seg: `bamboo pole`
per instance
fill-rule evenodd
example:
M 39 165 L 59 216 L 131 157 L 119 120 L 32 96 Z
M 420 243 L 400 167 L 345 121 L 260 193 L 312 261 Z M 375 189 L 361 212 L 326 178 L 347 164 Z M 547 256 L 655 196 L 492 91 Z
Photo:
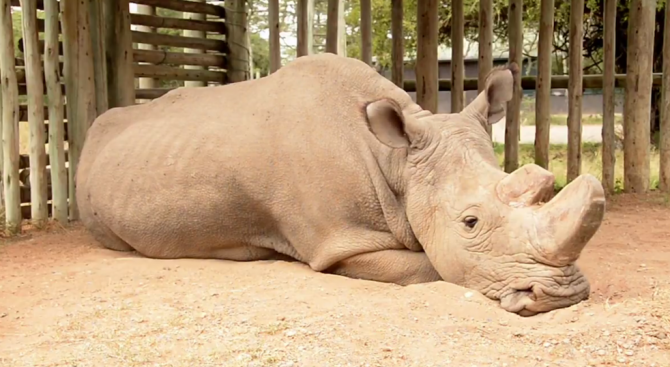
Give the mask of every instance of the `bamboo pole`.
M 481 93 L 484 89 L 486 79 L 493 68 L 493 56 L 492 52 L 493 32 L 493 0 L 481 0 L 479 3 L 479 37 L 478 41 L 479 45 L 478 76 L 478 82 L 477 87 L 478 93 Z M 490 124 L 486 123 L 484 125 L 485 129 L 490 137 L 492 134 L 492 128 Z
M 437 0 L 418 0 L 417 9 L 417 50 L 416 67 L 415 71 L 418 90 L 416 96 L 417 103 L 424 109 L 437 114 L 438 104 L 438 57 L 437 52 L 438 42 L 438 4 Z
M 360 12 L 361 50 L 361 57 L 362 61 L 369 65 L 373 64 L 372 63 L 372 7 L 371 0 L 360 0 Z
M 137 5 L 136 12 L 141 15 L 152 16 L 156 16 L 156 10 L 154 6 L 144 5 Z M 139 78 L 138 82 L 139 84 L 139 88 L 155 88 L 158 81 L 154 78 Z M 138 43 L 137 48 L 138 50 L 157 51 L 157 46 L 153 44 Z M 138 32 L 151 33 L 156 33 L 155 27 L 140 25 L 135 27 Z M 138 102 L 141 103 L 146 102 L 146 100 L 138 99 Z M 185 36 L 188 31 L 184 31 Z M 132 22 L 132 16 L 131 18 L 131 24 Z M 135 49 L 132 50 L 135 52 Z
M 404 48 L 403 13 L 403 0 L 391 0 L 392 5 L 391 16 L 392 53 L 392 68 L 391 72 L 392 74 L 391 79 L 397 86 L 402 88 L 404 84 L 404 56 L 405 52 Z
M 568 115 L 567 124 L 568 136 L 567 159 L 567 172 L 566 181 L 570 182 L 578 177 L 581 173 L 582 133 L 582 101 L 583 93 L 582 80 L 583 70 L 582 65 L 583 55 L 582 51 L 583 29 L 584 0 L 573 0 L 570 9 L 569 55 Z
M 226 0 L 226 7 L 232 10 L 226 19 L 228 46 L 229 51 L 228 58 L 228 82 L 238 82 L 251 79 L 250 58 L 250 50 L 247 35 L 247 12 L 245 0 Z
M 135 65 L 135 76 L 140 77 L 149 77 L 159 79 L 166 79 L 185 80 L 222 83 L 226 83 L 226 72 L 205 70 L 192 70 L 175 67 L 154 65 Z
M 134 94 L 135 86 L 133 71 L 132 48 L 133 39 L 130 24 L 129 0 L 105 0 L 105 39 L 106 49 L 108 90 L 109 108 L 128 106 L 135 104 L 135 98 Z M 147 5 L 156 5 L 143 3 L 138 1 L 133 1 L 137 3 Z M 139 39 L 134 42 L 143 43 Z
M 184 12 L 195 13 L 199 13 L 216 16 L 220 18 L 227 19 L 226 13 L 224 8 L 220 6 L 198 2 L 179 0 L 133 0 L 132 2 L 136 4 L 146 5 Z
M 520 131 L 520 113 L 522 96 L 522 90 L 520 81 L 521 73 L 516 73 L 514 80 L 514 86 L 512 99 L 507 103 L 506 120 L 505 141 L 504 168 L 507 173 L 511 172 L 517 169 L 519 165 L 519 159 L 518 154 Z M 509 11 L 509 61 L 516 63 L 522 70 L 523 33 L 522 12 L 523 0 L 510 0 Z
M 279 11 L 279 0 L 268 0 L 269 28 L 269 73 L 271 74 L 279 70 L 281 66 L 280 30 Z
M 603 99 L 603 116 L 602 139 L 602 183 L 606 194 L 610 195 L 614 193 L 615 189 L 615 166 L 616 162 L 615 145 L 615 60 L 616 22 L 616 14 L 617 0 L 604 0 L 605 7 L 604 16 L 604 53 L 603 57 L 604 61 L 604 74 L 602 79 Z
M 535 145 L 535 163 L 548 170 L 549 164 L 550 129 L 551 125 L 551 85 L 552 63 L 552 55 L 553 51 L 552 47 L 554 22 L 554 0 L 542 0 L 540 10 L 541 16 L 539 32 L 538 48 L 538 72 L 536 90 L 536 99 L 535 110 L 536 116 Z
M 193 13 L 183 12 L 183 18 L 190 20 L 202 21 L 206 21 L 206 15 L 201 13 Z M 195 38 L 206 39 L 207 33 L 202 31 L 184 30 L 182 34 L 186 37 L 191 37 Z M 202 87 L 207 86 L 207 83 L 202 81 L 185 81 L 184 83 L 185 87 Z M 203 54 L 206 52 L 204 50 L 195 48 L 184 48 L 185 53 Z M 203 66 L 188 65 L 184 65 L 184 69 L 195 70 L 206 70 Z M 140 84 L 140 88 L 153 88 L 156 86 L 148 85 L 144 86 Z M 205 3 L 205 0 L 192 0 L 200 3 Z
M 68 220 L 68 208 L 67 204 L 68 196 L 68 178 L 65 163 L 64 137 L 65 136 L 63 98 L 61 83 L 62 77 L 60 73 L 58 56 L 55 51 L 58 46 L 59 13 L 57 0 L 45 0 L 44 6 L 45 10 L 45 50 L 44 65 L 48 102 L 48 111 L 49 119 L 48 130 L 49 162 L 51 167 L 50 171 L 52 199 L 52 216 L 58 223 L 65 224 Z
M 159 50 L 154 51 L 133 49 L 133 60 L 136 62 L 140 62 L 152 64 L 169 65 L 191 65 L 212 66 L 221 67 L 225 69 L 226 65 L 226 61 L 225 56 L 214 54 L 199 54 L 176 52 L 171 52 Z
M 650 138 L 650 111 L 651 99 L 654 31 L 656 0 L 633 0 L 630 7 L 628 33 L 627 62 L 627 87 L 625 92 L 624 119 L 624 186 L 625 192 L 642 193 L 647 192 L 649 188 L 650 166 L 649 158 Z
M 24 41 L 26 65 L 26 75 L 28 98 L 28 107 L 29 111 L 28 120 L 30 131 L 30 184 L 32 188 L 30 197 L 31 207 L 31 224 L 40 230 L 47 224 L 47 191 L 46 170 L 46 159 L 44 125 L 44 101 L 43 92 L 44 88 L 42 68 L 40 62 L 40 53 L 38 49 L 38 33 L 36 23 L 36 0 L 21 0 L 22 14 L 22 29 L 24 36 Z
M 19 105 L 17 80 L 14 62 L 15 57 L 14 46 L 13 28 L 10 4 L 9 0 L 0 0 L 0 66 L 2 101 L 2 126 L 3 174 L 2 178 L 5 204 L 5 231 L 10 235 L 15 235 L 21 232 L 21 225 L 22 217 L 20 205 L 19 175 L 18 106 Z
M 105 52 L 105 29 L 103 7 L 102 0 L 89 0 L 90 12 L 90 25 L 91 43 L 93 51 L 94 77 L 96 108 L 96 114 L 99 115 L 105 112 L 108 108 L 107 71 L 107 66 Z
M 313 52 L 313 24 L 314 0 L 298 0 L 297 17 L 298 26 L 297 37 L 297 57 L 308 55 Z
M 659 189 L 666 193 L 670 192 L 670 4 L 666 3 L 665 8 L 665 18 L 663 46 L 663 86 L 662 90 L 663 98 L 663 102 L 661 110 L 660 131 L 659 142 L 660 156 L 659 179 Z
M 326 44 L 326 53 L 332 53 L 336 54 L 338 53 L 339 13 L 339 4 L 340 0 L 328 0 L 327 17 Z
M 69 174 L 69 204 L 70 220 L 79 220 L 79 213 L 76 200 L 75 185 L 75 177 L 81 153 L 88 128 L 97 115 L 96 108 L 94 72 L 92 49 L 90 34 L 89 13 L 90 15 L 89 1 L 61 0 L 63 37 L 65 53 L 65 68 L 68 126 Z
M 452 9 L 452 26 L 451 31 L 452 53 L 451 78 L 452 80 L 451 103 L 451 113 L 458 113 L 463 109 L 464 101 L 464 92 L 463 81 L 465 76 L 464 71 L 464 7 L 463 0 L 453 0 L 451 5 Z

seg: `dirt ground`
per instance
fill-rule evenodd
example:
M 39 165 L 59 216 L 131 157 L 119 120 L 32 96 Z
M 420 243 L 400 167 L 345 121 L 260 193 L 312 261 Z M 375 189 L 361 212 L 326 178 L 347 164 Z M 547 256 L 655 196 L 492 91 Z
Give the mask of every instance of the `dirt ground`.
M 29 231 L 22 238 L 7 240 L 0 247 L 0 366 L 421 366 L 670 366 L 670 205 L 668 197 L 619 195 L 609 202 L 605 222 L 578 262 L 592 284 L 592 298 L 572 307 L 529 318 L 507 313 L 478 293 L 442 282 L 405 287 L 316 273 L 301 264 L 278 262 L 237 263 L 217 260 L 155 260 L 103 249 L 81 228 L 55 229 L 40 233 Z

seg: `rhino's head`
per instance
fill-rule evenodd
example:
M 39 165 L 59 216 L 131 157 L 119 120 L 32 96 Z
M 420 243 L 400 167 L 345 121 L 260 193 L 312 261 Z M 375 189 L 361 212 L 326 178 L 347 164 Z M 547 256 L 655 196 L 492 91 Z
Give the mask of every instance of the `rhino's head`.
M 509 174 L 501 170 L 495 157 L 490 138 L 483 128 L 483 124 L 496 122 L 504 116 L 506 103 L 512 96 L 514 67 L 493 70 L 487 80 L 486 87 L 474 101 L 459 114 L 440 114 L 421 117 L 401 112 L 400 107 L 391 100 L 383 99 L 369 104 L 366 110 L 370 129 L 382 143 L 407 152 L 404 182 L 406 213 L 411 226 L 431 262 L 444 280 L 477 290 L 492 299 L 499 300 L 503 309 L 523 315 L 530 315 L 572 305 L 588 298 L 590 290 L 588 282 L 575 264 L 583 248 L 599 228 L 603 218 L 605 205 L 604 191 L 599 181 L 591 175 L 581 175 L 553 198 L 554 174 L 536 165 L 526 165 Z

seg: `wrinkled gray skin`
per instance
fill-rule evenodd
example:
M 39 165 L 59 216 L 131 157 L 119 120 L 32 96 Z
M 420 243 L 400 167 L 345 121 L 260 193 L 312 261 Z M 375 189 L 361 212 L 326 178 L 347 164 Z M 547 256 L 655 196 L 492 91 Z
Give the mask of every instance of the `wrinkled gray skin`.
M 80 218 L 96 239 L 109 249 L 138 252 L 152 258 L 213 258 L 233 260 L 294 259 L 308 264 L 315 271 L 404 285 L 442 280 L 478 290 L 511 312 L 526 316 L 571 305 L 589 297 L 589 284 L 575 264 L 580 252 L 601 225 L 605 202 L 602 186 L 592 175 L 579 176 L 552 200 L 554 176 L 538 166 L 528 165 L 508 175 L 500 169 L 483 125 L 501 120 L 506 102 L 511 98 L 514 67 L 493 70 L 482 93 L 459 114 L 435 114 L 422 110 L 407 94 L 360 61 L 327 53 L 299 58 L 269 77 L 220 87 L 177 89 L 147 104 L 109 110 L 96 120 L 88 133 L 76 179 Z

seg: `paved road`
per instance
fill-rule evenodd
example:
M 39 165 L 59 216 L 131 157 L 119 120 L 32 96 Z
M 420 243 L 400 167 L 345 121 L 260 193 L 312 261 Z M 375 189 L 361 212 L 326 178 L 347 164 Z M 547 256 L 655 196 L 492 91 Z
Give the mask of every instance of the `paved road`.
M 583 125 L 582 130 L 582 142 L 601 142 L 601 125 Z M 567 132 L 568 134 L 567 126 L 558 125 L 556 126 L 551 126 L 550 135 L 550 140 L 551 144 L 567 144 Z M 535 139 L 535 126 L 522 126 L 521 131 L 520 144 L 533 144 Z M 504 143 L 505 135 L 505 124 L 504 119 L 498 123 L 493 125 L 493 142 Z

